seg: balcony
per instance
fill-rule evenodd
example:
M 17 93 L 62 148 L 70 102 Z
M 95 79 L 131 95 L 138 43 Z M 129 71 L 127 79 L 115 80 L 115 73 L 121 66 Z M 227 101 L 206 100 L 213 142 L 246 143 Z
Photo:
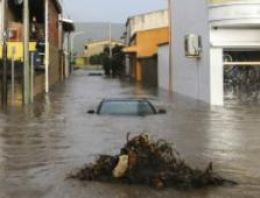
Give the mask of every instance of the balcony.
M 260 0 L 209 0 L 209 21 L 212 27 L 233 27 L 242 28 L 249 27 L 253 28 L 256 27 L 260 27 Z

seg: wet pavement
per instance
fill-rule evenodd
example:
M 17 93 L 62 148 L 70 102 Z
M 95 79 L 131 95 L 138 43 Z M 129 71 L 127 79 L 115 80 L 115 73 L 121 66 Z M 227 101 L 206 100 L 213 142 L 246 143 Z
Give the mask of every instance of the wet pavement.
M 0 113 L 0 198 L 83 198 L 87 197 L 104 198 L 124 198 L 147 197 L 156 198 L 185 197 L 206 198 L 225 197 L 260 197 L 260 160 L 259 156 L 260 150 L 260 104 L 240 105 L 229 103 L 224 107 L 215 107 L 209 108 L 207 105 L 178 96 L 169 96 L 165 93 L 143 88 L 138 85 L 133 85 L 116 80 L 99 77 L 89 76 L 86 71 L 77 71 L 67 81 L 56 86 L 48 96 L 38 98 L 35 104 L 25 109 L 19 109 L 11 110 L 7 113 Z M 67 174 L 94 160 L 98 154 L 112 154 L 117 153 L 126 140 L 126 135 L 129 131 L 135 133 L 146 131 L 150 133 L 156 138 L 164 138 L 174 142 L 183 157 L 188 163 L 198 167 L 205 168 L 209 162 L 213 160 L 215 170 L 225 177 L 237 181 L 239 185 L 232 187 L 217 187 L 185 192 L 169 189 L 161 191 L 157 191 L 145 186 L 133 186 L 92 182 L 81 183 L 77 181 L 66 179 Z M 160 115 L 144 117 L 101 117 L 86 114 L 87 109 L 93 109 L 103 97 L 153 97 L 153 102 L 159 105 L 163 104 L 168 111 L 167 115 Z

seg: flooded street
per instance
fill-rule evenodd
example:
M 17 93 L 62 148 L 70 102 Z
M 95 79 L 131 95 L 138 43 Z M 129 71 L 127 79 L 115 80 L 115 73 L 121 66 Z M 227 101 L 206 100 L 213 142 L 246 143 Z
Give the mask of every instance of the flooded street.
M 56 86 L 48 96 L 36 99 L 34 105 L 24 109 L 11 110 L 7 113 L 0 113 L 0 198 L 83 198 L 87 197 L 100 198 L 123 198 L 146 197 L 156 198 L 161 197 L 165 198 L 176 197 L 184 198 L 191 197 L 199 198 L 204 197 L 211 198 L 222 197 L 253 197 L 258 198 L 260 194 L 260 160 L 259 156 L 260 150 L 260 105 L 244 105 L 228 104 L 224 107 L 214 107 L 210 108 L 206 105 L 178 96 L 169 97 L 166 93 L 146 89 L 116 80 L 90 76 L 86 71 L 76 71 L 67 81 Z M 204 169 L 210 161 L 214 162 L 214 170 L 227 178 L 237 181 L 240 185 L 232 187 L 216 187 L 185 192 L 169 189 L 161 191 L 157 191 L 145 186 L 134 186 L 89 182 L 81 183 L 77 181 L 66 179 L 67 175 L 95 159 L 98 154 L 112 154 L 117 153 L 126 140 L 127 132 L 139 133 L 144 131 L 150 133 L 156 138 L 164 138 L 175 143 L 182 156 L 188 163 Z M 167 109 L 168 114 L 143 117 L 119 117 L 88 115 L 86 110 L 95 108 L 100 100 L 107 97 L 150 97 L 155 104 L 162 105 Z

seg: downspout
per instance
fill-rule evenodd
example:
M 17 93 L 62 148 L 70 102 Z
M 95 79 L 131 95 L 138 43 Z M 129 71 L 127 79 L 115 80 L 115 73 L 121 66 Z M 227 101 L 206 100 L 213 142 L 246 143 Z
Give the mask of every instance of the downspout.
M 62 9 L 61 8 L 61 13 L 59 15 L 59 54 L 60 58 L 59 56 L 60 72 L 60 79 L 61 81 L 64 80 L 64 72 L 63 55 L 63 20 L 62 22 L 63 18 L 63 0 L 60 1 L 61 5 Z
M 49 93 L 49 15 L 48 17 L 49 13 L 49 0 L 45 0 L 45 93 Z
M 73 43 L 74 39 L 74 36 L 73 39 L 70 31 L 68 34 L 68 46 L 69 52 L 68 50 L 69 63 L 68 76 L 67 76 L 68 78 L 71 73 L 72 71 L 72 57 L 74 42 Z
M 60 78 L 59 78 L 62 82 L 63 78 L 63 65 L 62 56 L 63 58 L 62 53 L 63 55 L 62 48 L 62 44 L 63 42 L 62 33 L 63 35 L 62 30 L 62 22 L 63 14 L 61 14 L 63 13 L 59 14 L 59 21 L 58 19 L 59 23 L 59 58 Z
M 172 3 L 171 1 L 173 0 L 168 0 L 168 10 L 169 26 L 169 92 L 170 94 L 173 90 L 173 86 L 172 71 L 173 70 L 172 67 L 172 48 L 173 50 L 172 41 L 173 43 L 172 36 Z
M 30 102 L 30 70 L 29 51 L 29 10 L 29 0 L 24 0 L 23 4 L 23 20 L 24 30 L 23 49 L 23 90 L 23 101 L 24 105 L 28 105 Z

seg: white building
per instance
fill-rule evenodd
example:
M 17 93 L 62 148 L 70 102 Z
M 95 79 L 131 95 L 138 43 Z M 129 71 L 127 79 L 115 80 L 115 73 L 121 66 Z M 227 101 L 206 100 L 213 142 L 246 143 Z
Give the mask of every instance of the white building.
M 168 68 L 170 67 L 169 60 L 169 43 L 165 43 L 160 45 L 159 44 L 158 54 L 157 52 L 158 58 L 158 69 L 157 73 L 158 77 L 158 87 L 163 90 L 169 90 L 169 85 L 170 81 L 169 74 L 170 69 Z
M 206 102 L 212 105 L 224 105 L 224 66 L 233 64 L 242 65 L 259 65 L 260 55 L 258 59 L 257 55 L 260 50 L 260 1 L 258 0 L 176 0 L 172 0 L 172 36 L 173 40 L 172 45 L 172 61 L 173 91 L 177 92 L 183 95 Z M 224 53 L 238 52 L 243 54 L 243 52 L 252 53 L 249 59 L 245 62 L 230 60 L 232 62 L 224 62 Z
M 128 18 L 126 25 L 127 29 L 127 38 L 130 39 L 135 33 L 139 31 L 143 31 L 153 29 L 164 27 L 168 27 L 169 23 L 168 16 L 168 10 L 158 10 L 160 11 L 155 11 L 138 15 L 134 16 Z

